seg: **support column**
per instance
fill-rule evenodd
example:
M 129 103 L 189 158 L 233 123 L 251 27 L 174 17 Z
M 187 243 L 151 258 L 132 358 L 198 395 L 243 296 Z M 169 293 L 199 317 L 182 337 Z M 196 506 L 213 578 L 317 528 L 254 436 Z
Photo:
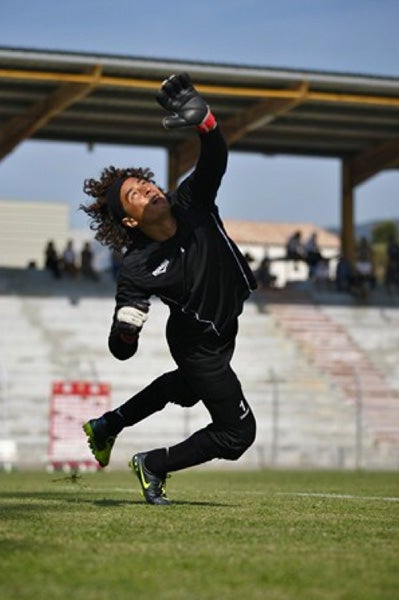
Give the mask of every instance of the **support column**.
M 355 247 L 354 242 L 354 192 L 353 181 L 352 164 L 350 160 L 342 160 L 342 174 L 341 203 L 341 246 L 344 257 L 353 262 L 354 258 L 354 251 Z

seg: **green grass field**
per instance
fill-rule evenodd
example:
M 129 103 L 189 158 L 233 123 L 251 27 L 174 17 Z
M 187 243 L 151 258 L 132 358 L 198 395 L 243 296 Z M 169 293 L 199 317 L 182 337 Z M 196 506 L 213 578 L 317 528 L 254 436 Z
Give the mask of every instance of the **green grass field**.
M 397 600 L 399 596 L 399 473 L 292 471 L 194 471 L 175 474 L 168 482 L 168 494 L 175 503 L 169 507 L 155 507 L 144 504 L 133 476 L 127 471 L 123 472 L 99 472 L 73 477 L 60 473 L 28 472 L 0 473 L 0 599 L 5 600 L 82 600 L 169 599 L 173 600 L 258 599 L 282 600 L 293 599 Z

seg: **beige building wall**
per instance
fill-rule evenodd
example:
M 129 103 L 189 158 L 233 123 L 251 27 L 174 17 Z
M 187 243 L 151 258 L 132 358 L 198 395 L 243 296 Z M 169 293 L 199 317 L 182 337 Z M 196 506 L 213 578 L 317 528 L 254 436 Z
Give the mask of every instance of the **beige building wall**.
M 0 266 L 15 267 L 26 267 L 31 261 L 35 262 L 38 268 L 42 268 L 44 264 L 44 247 L 50 239 L 63 244 L 68 237 L 69 227 L 69 206 L 65 203 L 31 202 L 4 200 L 0 200 Z

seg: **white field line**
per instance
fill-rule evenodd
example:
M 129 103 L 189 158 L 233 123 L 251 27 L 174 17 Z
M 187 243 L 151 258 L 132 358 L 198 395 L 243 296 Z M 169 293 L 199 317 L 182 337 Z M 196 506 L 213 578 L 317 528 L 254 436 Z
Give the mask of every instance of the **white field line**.
M 319 498 L 338 499 L 376 501 L 393 502 L 399 502 L 399 497 L 362 496 L 358 495 L 331 493 L 303 492 L 274 492 L 269 495 L 282 496 L 311 497 Z M 56 486 L 53 491 L 85 492 L 104 493 L 108 494 L 113 492 L 130 494 L 137 492 L 136 486 L 122 488 L 124 487 L 106 487 L 102 488 L 92 487 L 86 487 L 85 485 L 71 484 L 71 485 Z M 264 492 L 259 490 L 230 490 L 229 493 L 244 495 L 268 495 Z M 179 492 L 186 492 L 179 487 Z
M 353 495 L 349 494 L 327 493 L 296 492 L 279 492 L 275 495 L 282 496 L 313 497 L 335 499 L 363 500 L 374 501 L 399 502 L 399 497 L 390 497 L 368 496 Z

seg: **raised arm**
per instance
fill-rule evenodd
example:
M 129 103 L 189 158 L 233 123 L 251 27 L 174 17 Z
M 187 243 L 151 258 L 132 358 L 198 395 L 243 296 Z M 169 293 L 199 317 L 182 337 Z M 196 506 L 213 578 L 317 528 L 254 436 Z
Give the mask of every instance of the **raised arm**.
M 194 126 L 199 133 L 201 146 L 198 160 L 194 171 L 181 184 L 175 197 L 178 205 L 197 204 L 210 208 L 214 205 L 216 194 L 227 166 L 227 146 L 215 118 L 206 102 L 193 86 L 190 77 L 184 73 L 179 75 L 173 75 L 163 82 L 162 86 L 157 95 L 157 100 L 170 114 L 163 119 L 163 124 L 167 129 Z

